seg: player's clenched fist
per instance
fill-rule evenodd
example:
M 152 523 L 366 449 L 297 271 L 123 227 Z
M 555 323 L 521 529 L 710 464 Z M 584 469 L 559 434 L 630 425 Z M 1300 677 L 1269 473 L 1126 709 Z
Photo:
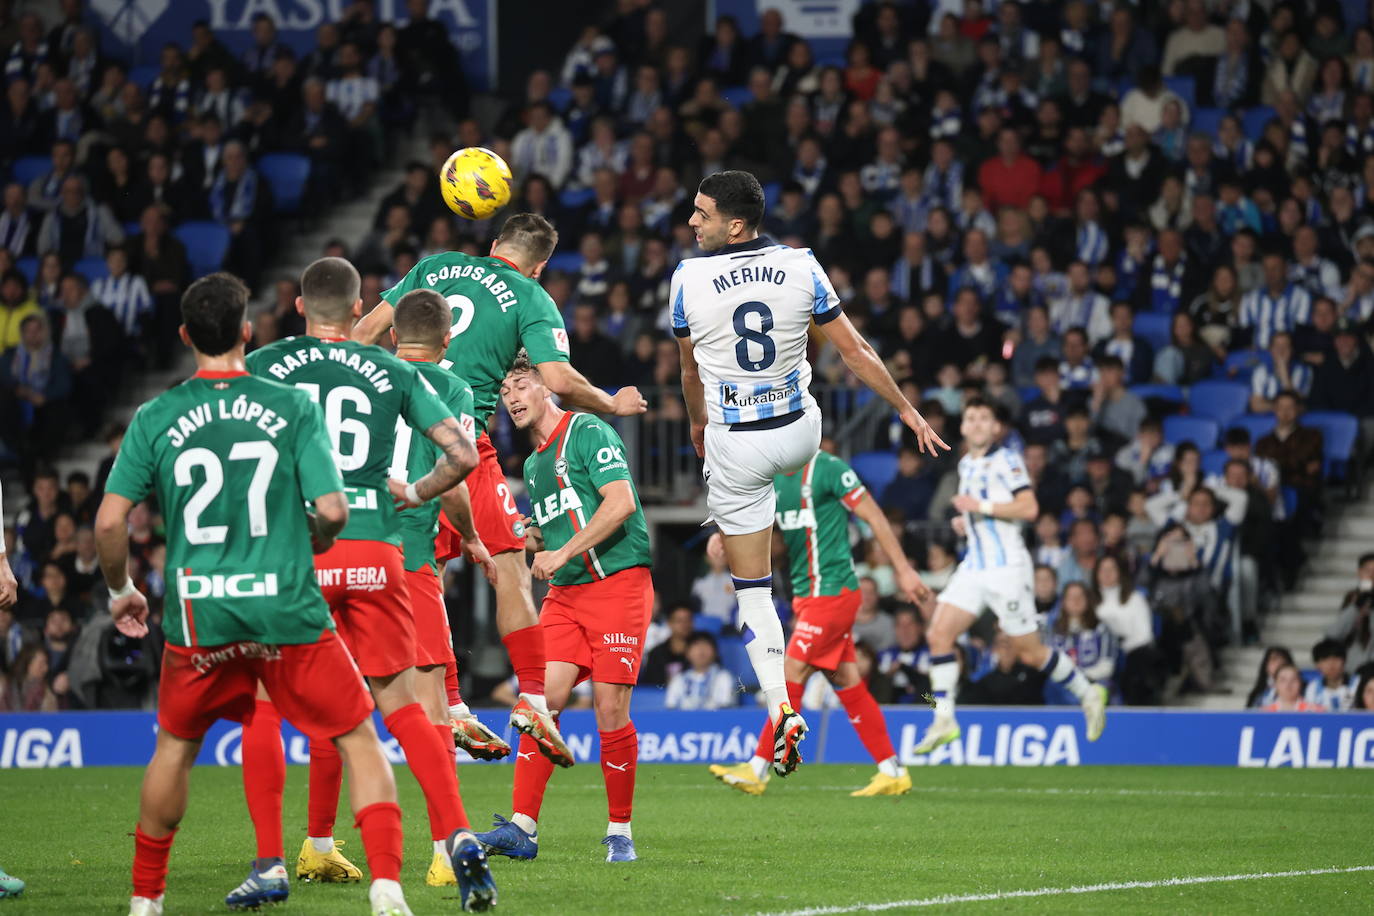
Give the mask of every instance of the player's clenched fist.
M 536 579 L 545 580 L 552 578 L 554 574 L 566 564 L 566 560 L 561 551 L 541 551 L 535 554 L 530 574 Z
M 647 409 L 647 402 L 635 386 L 626 386 L 618 390 L 612 397 L 612 413 L 617 416 L 630 416 L 644 413 Z

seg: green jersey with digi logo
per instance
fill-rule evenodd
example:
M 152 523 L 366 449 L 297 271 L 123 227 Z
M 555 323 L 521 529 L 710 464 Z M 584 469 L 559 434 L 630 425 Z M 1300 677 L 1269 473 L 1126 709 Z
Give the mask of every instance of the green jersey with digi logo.
M 795 473 L 776 475 L 773 482 L 776 499 L 776 525 L 783 535 L 790 562 L 794 597 L 830 596 L 858 588 L 849 539 L 849 514 L 867 492 L 854 471 L 841 459 L 822 450 Z
M 559 309 L 537 281 L 524 276 L 507 261 L 497 257 L 476 257 L 457 252 L 443 252 L 420 260 L 399 283 L 382 294 L 383 299 L 394 306 L 409 291 L 428 288 L 444 296 L 452 312 L 451 341 L 445 356 L 449 366 L 459 366 L 473 390 L 475 426 L 483 432 L 498 402 L 500 385 L 520 348 L 526 349 L 533 364 L 569 360 L 569 343 Z
M 435 556 L 435 541 L 439 528 L 440 501 L 436 498 L 417 507 L 400 511 L 404 565 L 406 571 L 418 571 L 427 567 L 438 573 L 438 566 Z M 395 430 L 395 445 L 389 475 L 397 479 L 415 483 L 435 466 L 441 451 L 433 442 L 398 418 Z M 473 401 L 472 390 L 460 377 L 434 363 L 413 360 L 414 366 L 456 418 L 461 428 L 470 436 L 474 436 Z
M 598 581 L 623 570 L 652 563 L 646 520 L 629 472 L 622 440 L 608 424 L 592 415 L 568 411 L 544 445 L 531 454 L 524 464 L 524 475 L 531 502 L 531 513 L 542 534 L 546 550 L 558 550 L 586 525 L 601 504 L 600 488 L 611 481 L 629 480 L 635 499 L 635 511 L 620 527 L 599 544 L 566 563 L 552 578 L 553 585 L 575 585 Z
M 293 385 L 321 405 L 336 465 L 343 476 L 351 516 L 339 539 L 384 541 L 401 547 L 401 524 L 387 487 L 388 470 L 392 465 L 398 417 L 416 430 L 416 436 L 453 415 L 414 366 L 377 347 L 353 342 L 302 336 L 279 341 L 258 349 L 246 358 L 252 374 Z
M 136 502 L 155 492 L 167 525 L 166 586 L 163 627 L 168 643 L 179 646 L 216 646 L 243 641 L 275 645 L 312 643 L 334 625 L 317 584 L 304 502 L 344 488 L 332 459 L 320 409 L 300 390 L 242 373 L 200 373 L 140 407 L 130 424 L 107 483 L 107 490 Z

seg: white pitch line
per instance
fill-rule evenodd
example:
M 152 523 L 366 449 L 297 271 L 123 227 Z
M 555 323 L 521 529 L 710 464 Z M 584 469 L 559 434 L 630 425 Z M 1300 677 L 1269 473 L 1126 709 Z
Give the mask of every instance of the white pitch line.
M 1359 800 L 1369 801 L 1370 795 L 1339 793 L 1314 793 L 1254 792 L 1202 790 L 1079 788 L 995 787 L 973 787 L 914 785 L 911 791 L 917 793 L 942 794 L 974 794 L 1072 796 L 1164 797 L 1253 799 L 1258 798 L 1287 799 Z M 800 791 L 848 791 L 858 788 L 857 784 L 833 785 L 789 785 L 780 790 L 788 793 Z M 720 786 L 713 780 L 708 783 L 672 787 L 673 792 L 685 790 L 719 790 Z M 601 783 L 588 783 L 584 788 L 601 788 Z
M 1185 886 L 1272 879 L 1343 874 L 1374 871 L 1374 864 L 1349 867 L 1336 867 L 1288 871 L 1188 877 L 1143 881 L 1116 882 L 1091 885 L 1016 890 L 964 895 L 945 895 L 934 897 L 866 904 L 811 908 L 760 915 L 765 916 L 829 916 L 846 913 L 869 912 L 1026 898 L 1086 894 L 1111 891 Z

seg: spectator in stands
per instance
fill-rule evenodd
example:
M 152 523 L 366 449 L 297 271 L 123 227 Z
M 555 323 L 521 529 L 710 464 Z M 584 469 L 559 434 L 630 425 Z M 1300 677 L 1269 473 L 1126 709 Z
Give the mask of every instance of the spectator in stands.
M 1339 641 L 1327 638 L 1317 642 L 1312 651 L 1313 661 L 1318 671 L 1318 677 L 1307 684 L 1304 696 L 1305 701 L 1312 706 L 1335 712 L 1347 711 L 1353 707 L 1359 676 L 1348 673 L 1346 668 L 1347 654 L 1345 646 Z
M 1270 357 L 1269 363 L 1259 362 L 1251 377 L 1251 392 L 1249 400 L 1250 413 L 1270 413 L 1274 407 L 1274 401 L 1280 392 L 1291 390 L 1306 398 L 1312 389 L 1314 372 L 1311 366 L 1294 358 L 1292 334 L 1281 331 L 1273 334 L 1268 348 Z
M 1154 375 L 1156 380 L 1164 384 L 1187 385 L 1209 377 L 1216 362 L 1214 352 L 1197 335 L 1194 320 L 1187 312 L 1176 312 L 1171 321 L 1171 343 L 1159 351 L 1154 364 Z
M 145 279 L 136 273 L 130 272 L 128 251 L 121 246 L 112 246 L 106 251 L 105 260 L 108 274 L 96 280 L 91 287 L 91 294 L 103 305 L 113 313 L 125 335 L 131 338 L 140 337 L 153 310 L 153 301 Z
M 1261 661 L 1255 682 L 1246 700 L 1246 708 L 1263 708 L 1277 701 L 1277 693 L 1275 687 L 1275 676 L 1281 667 L 1294 665 L 1293 655 L 1286 647 L 1267 647 Z
M 671 679 L 682 672 L 688 665 L 687 650 L 690 638 L 694 631 L 694 612 L 689 604 L 680 603 L 669 609 L 667 617 L 668 638 L 650 651 L 641 672 L 639 683 L 646 686 L 666 687 Z
M 891 647 L 879 653 L 878 668 L 893 680 L 896 702 L 909 703 L 917 702 L 930 690 L 929 673 L 929 650 L 925 641 L 925 626 L 918 611 L 909 605 L 897 609 L 893 616 L 894 642 Z
M 27 279 L 19 269 L 12 267 L 0 274 L 0 352 L 15 346 L 21 341 L 21 326 L 25 319 L 41 313 L 39 306 L 30 295 Z
M 1004 706 L 1041 705 L 1046 678 L 1042 672 L 1021 662 L 1009 638 L 999 630 L 993 645 L 989 660 L 991 667 L 959 693 L 958 702 L 967 704 Z
M 926 518 L 929 512 L 937 481 L 926 469 L 920 452 L 913 448 L 904 446 L 898 450 L 898 461 L 897 474 L 883 490 L 881 502 L 885 509 L 899 511 L 903 519 L 915 521 Z
M 571 172 L 573 164 L 573 140 L 551 105 L 545 101 L 531 105 L 527 116 L 528 126 L 516 134 L 512 142 L 512 168 L 519 179 L 536 173 L 544 176 L 557 188 L 562 188 Z
M 1130 440 L 1146 417 L 1148 412 L 1144 403 L 1138 396 L 1126 389 L 1123 361 L 1115 355 L 1107 354 L 1097 364 L 1098 377 L 1092 388 L 1091 408 L 1093 421 L 1097 427 L 1118 441 Z
M 46 316 L 36 312 L 22 320 L 20 327 L 20 344 L 0 354 L 0 425 L 11 450 L 18 454 L 26 470 L 31 470 L 35 462 L 51 459 L 62 437 L 72 382 L 71 369 L 65 357 L 54 345 Z
M 691 591 L 694 598 L 699 604 L 702 614 L 722 621 L 727 625 L 733 624 L 736 604 L 732 581 L 722 547 L 720 550 L 708 549 L 706 555 L 708 570 L 694 581 Z
M 1058 614 L 1049 637 L 1051 647 L 1073 659 L 1087 678 L 1099 684 L 1110 685 L 1115 671 L 1119 653 L 1117 640 L 1107 625 L 1100 621 L 1096 613 L 1096 598 L 1089 585 L 1081 581 L 1065 584 L 1061 597 Z
M 270 190 L 255 169 L 251 168 L 246 147 L 237 140 L 225 144 L 222 170 L 209 189 L 207 204 L 211 216 L 229 229 L 231 239 L 224 266 L 244 280 L 251 288 L 255 288 L 260 278 L 267 239 L 267 221 L 270 214 Z
M 129 245 L 131 270 L 144 278 L 152 296 L 155 326 L 154 340 L 155 364 L 164 368 L 171 359 L 172 348 L 176 340 L 176 330 L 180 323 L 180 294 L 190 279 L 190 268 L 184 244 L 168 231 L 167 218 L 163 208 L 155 204 L 144 209 L 140 221 L 140 233 Z
M 1120 686 L 1124 701 L 1129 705 L 1156 705 L 1163 691 L 1165 671 L 1163 660 L 1155 646 L 1152 614 L 1144 596 L 1133 588 L 1118 559 L 1109 552 L 1099 560 L 1093 572 L 1093 586 L 1100 598 L 1095 614 L 1110 630 L 1118 642 L 1124 658 Z
M 1262 262 L 1264 285 L 1247 294 L 1242 300 L 1238 322 L 1239 328 L 1248 329 L 1254 346 L 1268 348 L 1272 334 L 1278 331 L 1291 331 L 1306 320 L 1312 309 L 1312 300 L 1306 289 L 1289 281 L 1284 254 L 1272 251 L 1264 255 Z
M 692 710 L 729 708 L 738 704 L 735 676 L 719 664 L 716 640 L 710 633 L 696 631 L 688 639 L 686 650 L 687 666 L 669 679 L 664 705 L 670 709 Z
M 72 391 L 85 436 L 94 435 L 104 408 L 112 392 L 118 389 L 121 365 L 126 353 L 124 349 L 125 333 L 114 313 L 94 297 L 83 276 L 73 273 L 62 277 L 58 304 L 61 310 L 54 318 L 59 351 L 69 364 L 72 375 Z
M 0 707 L 7 711 L 20 712 L 51 712 L 60 709 L 58 699 L 52 690 L 49 681 L 50 670 L 47 653 L 41 644 L 34 643 L 26 646 L 19 654 L 14 663 L 7 694 L 0 698 Z
M 124 232 L 110 208 L 93 200 L 88 194 L 85 179 L 76 175 L 70 175 L 61 181 L 60 201 L 44 219 L 37 241 L 37 252 L 41 255 L 52 251 L 58 253 L 65 267 L 70 269 L 83 258 L 102 258 L 106 246 L 121 244 L 124 239 Z
M 1275 712 L 1325 712 L 1326 707 L 1308 702 L 1303 696 L 1304 684 L 1301 673 L 1297 667 L 1291 663 L 1280 665 L 1274 675 L 1274 686 L 1275 700 L 1262 707 L 1264 711 Z
M 1091 581 L 1091 573 L 1100 557 L 1100 536 L 1096 525 L 1091 519 L 1081 518 L 1074 521 L 1070 526 L 1067 540 L 1068 548 L 1055 571 L 1058 584 L 1061 589 L 1072 583 L 1085 583 Z
M 1041 179 L 1041 169 L 1034 159 L 1022 152 L 1020 137 L 1016 130 L 1009 127 L 1001 130 L 997 137 L 997 156 L 982 163 L 978 175 L 978 184 L 983 193 L 985 204 L 990 211 L 996 211 L 1005 206 L 1023 208 L 1028 204 L 1031 196 L 1038 190 Z
M 1337 618 L 1326 630 L 1325 637 L 1341 642 L 1346 649 L 1348 666 L 1353 670 L 1359 671 L 1374 660 L 1374 628 L 1371 624 L 1371 616 L 1374 611 L 1374 553 L 1367 553 L 1360 556 L 1358 563 L 1358 579 L 1356 587 L 1345 594 Z
M 35 249 L 40 220 L 36 213 L 30 210 L 23 186 L 15 182 L 5 185 L 3 193 L 3 210 L 0 214 L 0 248 L 6 250 L 16 259 L 30 256 Z
M 860 602 L 853 633 L 855 642 L 864 642 L 880 654 L 895 643 L 895 630 L 892 616 L 881 608 L 878 584 L 870 575 L 859 579 Z
M 31 181 L 28 188 L 28 205 L 46 216 L 57 207 L 61 199 L 63 182 L 75 173 L 75 145 L 71 140 L 62 139 L 51 143 L 51 168 Z
M 1359 418 L 1361 431 L 1361 452 L 1366 455 L 1374 444 L 1374 359 L 1354 326 L 1345 320 L 1337 325 L 1333 342 L 1334 352 L 1317 367 L 1314 380 L 1311 384 L 1311 407 L 1316 410 L 1337 411 L 1354 415 Z M 1301 394 L 1301 386 L 1293 385 L 1296 390 Z
M 1296 489 L 1299 503 L 1297 517 L 1304 529 L 1315 522 L 1320 506 L 1323 446 L 1322 434 L 1320 430 L 1299 426 L 1303 406 L 1299 395 L 1290 391 L 1284 391 L 1275 398 L 1273 407 L 1276 424 L 1275 429 L 1256 443 L 1255 454 L 1272 460 L 1278 465 L 1282 485 Z

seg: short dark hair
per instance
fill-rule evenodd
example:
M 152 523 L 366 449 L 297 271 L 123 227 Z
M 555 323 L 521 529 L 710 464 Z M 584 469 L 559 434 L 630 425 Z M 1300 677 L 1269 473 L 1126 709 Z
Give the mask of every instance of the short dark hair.
M 997 413 L 993 404 L 981 396 L 974 396 L 967 399 L 964 404 L 961 413 L 965 414 L 969 411 L 975 409 L 986 409 L 992 412 L 996 419 Z
M 1312 650 L 1313 662 L 1319 662 L 1327 658 L 1338 657 L 1344 660 L 1347 656 L 1347 649 L 1344 643 L 1335 639 L 1325 638 L 1316 643 Z
M 698 643 L 704 642 L 709 644 L 718 657 L 719 652 L 717 641 L 713 635 L 706 631 L 699 630 L 694 632 L 687 638 L 687 649 Z
M 444 297 L 432 289 L 415 289 L 403 295 L 395 305 L 393 324 L 399 341 L 433 347 L 439 346 L 451 325 L 450 309 Z
M 1097 366 L 1099 369 L 1109 369 L 1124 370 L 1124 364 L 1120 357 L 1112 354 L 1106 354 L 1097 361 Z
M 529 373 L 538 375 L 539 371 L 536 365 L 532 362 L 526 349 L 522 348 L 517 353 L 512 363 L 507 372 L 507 376 L 516 374 Z
M 531 213 L 517 213 L 508 218 L 503 225 L 497 240 L 498 245 L 517 248 L 535 264 L 547 261 L 556 247 L 559 236 L 558 232 L 549 220 L 539 214 Z
M 742 219 L 749 230 L 755 230 L 763 219 L 765 203 L 762 186 L 753 174 L 740 170 L 727 170 L 711 174 L 701 181 L 698 192 L 714 200 L 719 213 L 728 219 Z
M 344 320 L 360 297 L 361 279 L 355 267 L 347 260 L 337 257 L 323 257 L 311 263 L 301 275 L 300 288 L 307 317 L 319 320 Z
M 1249 446 L 1252 440 L 1249 430 L 1244 427 L 1232 427 L 1226 431 L 1223 437 L 1223 446 L 1238 446 L 1242 445 Z
M 1369 562 L 1374 561 L 1374 552 L 1368 552 L 1370 553 L 1365 553 L 1359 556 L 1357 562 L 1357 568 Z
M 242 340 L 242 330 L 249 293 L 247 286 L 238 277 L 226 272 L 215 272 L 195 281 L 184 293 L 181 303 L 182 321 L 193 346 L 200 353 L 206 356 L 216 356 L 227 352 Z
M 1043 372 L 1053 372 L 1058 376 L 1060 364 L 1058 358 L 1051 356 L 1043 356 L 1038 359 L 1034 365 L 1034 374 L 1039 374 Z

